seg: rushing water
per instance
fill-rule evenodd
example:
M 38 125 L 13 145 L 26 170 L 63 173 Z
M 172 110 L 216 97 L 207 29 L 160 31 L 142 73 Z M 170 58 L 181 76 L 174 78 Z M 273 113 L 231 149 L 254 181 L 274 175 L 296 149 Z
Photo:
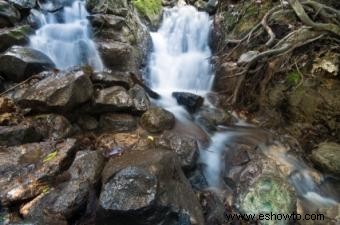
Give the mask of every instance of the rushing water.
M 36 31 L 35 35 L 30 38 L 30 46 L 41 51 L 51 58 L 58 68 L 63 70 L 71 67 L 83 65 L 91 65 L 95 70 L 99 71 L 103 69 L 103 65 L 94 43 L 90 37 L 89 22 L 87 19 L 88 13 L 86 10 L 84 1 L 72 1 L 69 5 L 60 10 L 53 12 L 35 13 L 35 19 L 40 26 L 40 28 Z M 52 2 L 46 2 L 44 8 L 49 8 Z
M 149 66 L 149 81 L 152 88 L 159 93 L 163 97 L 156 103 L 162 106 L 173 112 L 181 123 L 193 123 L 187 121 L 191 118 L 183 108 L 177 104 L 175 100 L 171 95 L 173 91 L 182 91 L 205 95 L 210 89 L 213 78 L 213 74 L 210 61 L 211 53 L 209 46 L 209 36 L 211 25 L 211 21 L 209 17 L 206 13 L 197 11 L 194 7 L 188 6 L 166 9 L 162 24 L 158 32 L 151 33 L 154 49 L 151 55 Z M 222 173 L 226 173 L 224 162 L 224 156 L 229 154 L 226 145 L 238 142 L 240 140 L 250 142 L 260 148 L 265 156 L 272 159 L 279 167 L 289 168 L 289 172 L 288 177 L 295 190 L 300 197 L 312 203 L 315 207 L 328 206 L 338 203 L 330 197 L 323 196 L 321 188 L 315 181 L 313 175 L 317 174 L 322 182 L 324 177 L 310 168 L 291 154 L 287 153 L 287 149 L 278 143 L 274 144 L 271 135 L 260 129 L 252 127 L 244 123 L 240 123 L 238 127 L 232 128 L 225 128 L 225 131 L 210 134 L 211 138 L 211 145 L 201 151 L 201 160 L 205 165 L 204 174 L 209 185 L 213 187 L 221 188 L 223 182 L 221 180 Z

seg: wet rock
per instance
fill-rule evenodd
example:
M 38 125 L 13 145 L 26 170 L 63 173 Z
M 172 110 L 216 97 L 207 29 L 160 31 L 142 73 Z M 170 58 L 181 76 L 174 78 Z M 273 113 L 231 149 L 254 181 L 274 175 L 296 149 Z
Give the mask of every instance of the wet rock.
M 82 128 L 80 129 L 87 130 L 95 130 L 98 126 L 99 124 L 96 118 L 89 115 L 80 115 L 77 121 L 77 124 Z
M 89 11 L 93 13 L 104 13 L 111 14 L 115 15 L 126 16 L 128 12 L 128 4 L 127 0 L 103 0 L 99 2 L 94 0 L 87 0 L 86 2 L 86 6 Z
M 296 197 L 292 189 L 287 182 L 280 178 L 273 176 L 261 176 L 254 184 L 250 186 L 243 192 L 239 194 L 239 208 L 242 213 L 253 214 L 259 215 L 260 213 L 265 214 L 269 213 L 278 214 L 289 214 L 295 212 L 296 206 Z M 263 220 L 260 224 L 290 224 L 290 220 Z
M 179 158 L 183 169 L 186 170 L 192 169 L 195 165 L 198 157 L 198 144 L 195 138 L 192 137 L 187 135 L 182 135 L 176 134 L 172 132 L 165 131 L 159 138 L 156 138 L 156 146 L 158 146 L 162 148 L 169 149 L 175 152 Z
M 48 0 L 37 0 L 38 5 L 39 7 L 42 11 L 55 12 L 61 9 L 68 4 L 70 4 L 70 1 L 60 0 L 46 1 Z
M 193 113 L 197 111 L 203 104 L 204 100 L 202 97 L 191 93 L 183 92 L 173 92 L 172 95 L 177 101 L 178 104 L 184 106 L 188 112 Z
M 159 26 L 161 19 L 163 10 L 162 5 L 162 0 L 155 0 L 153 1 L 133 1 L 133 5 L 147 22 L 148 23 L 149 23 L 152 28 L 156 28 Z
M 37 0 L 8 0 L 8 1 L 16 6 L 20 9 L 31 9 L 35 7 L 37 2 L 35 1 Z
M 88 75 L 82 71 L 72 71 L 65 74 L 58 74 L 52 75 L 35 84 L 26 91 L 23 95 L 18 101 L 19 105 L 26 108 L 30 108 L 37 111 L 68 111 L 79 105 L 88 101 L 92 97 L 93 91 L 93 87 L 90 79 Z
M 103 188 L 101 194 L 107 193 L 108 188 L 107 183 L 115 188 L 110 192 L 116 193 L 123 192 L 125 197 L 123 200 L 129 204 L 124 204 L 120 202 L 122 198 L 116 195 L 119 201 L 113 201 L 113 198 L 104 198 L 111 201 L 105 203 L 105 206 L 111 206 L 113 210 L 101 210 L 105 207 L 98 208 L 97 219 L 97 223 L 105 225 L 113 221 L 118 225 L 122 224 L 126 225 L 157 224 L 167 224 L 166 221 L 173 221 L 174 224 L 178 224 L 180 219 L 189 218 L 195 224 L 203 224 L 203 219 L 201 209 L 196 197 L 184 175 L 181 169 L 176 156 L 173 152 L 159 149 L 155 150 L 137 151 L 129 151 L 119 157 L 114 157 L 109 160 L 104 169 L 102 175 Z M 136 198 L 134 193 L 141 193 L 143 199 Z M 131 183 L 127 178 L 131 175 Z M 125 184 L 120 186 L 116 184 Z M 121 187 L 125 188 L 119 189 Z
M 206 129 L 210 131 L 215 131 L 217 130 L 217 126 L 224 125 L 230 125 L 230 124 L 232 120 L 232 116 L 221 109 L 208 107 L 210 108 L 205 108 L 198 112 L 197 118 L 196 119 L 198 122 L 200 124 Z
M 132 116 L 128 114 L 105 114 L 100 117 L 99 126 L 100 130 L 111 131 L 119 132 L 130 131 L 135 130 L 137 127 L 137 123 L 136 119 Z
M 141 116 L 140 122 L 143 127 L 143 128 L 152 133 L 159 133 L 165 130 L 169 130 L 172 129 L 175 123 L 175 119 L 174 115 L 170 112 L 164 109 L 160 108 L 151 108 Z
M 28 122 L 33 125 L 33 126 L 37 131 L 40 135 L 46 139 L 51 138 L 56 139 L 60 139 L 65 138 L 71 135 L 73 129 L 71 124 L 64 116 L 55 114 L 44 114 L 42 115 L 34 116 L 27 119 Z
M 12 81 L 19 82 L 24 80 L 30 76 L 37 73 L 53 68 L 54 64 L 46 55 L 39 51 L 35 50 L 31 48 L 18 46 L 13 46 L 4 53 L 5 54 L 0 55 L 0 71 L 7 79 Z
M 0 52 L 2 52 L 14 45 L 23 45 L 29 42 L 29 35 L 33 33 L 34 32 L 32 28 L 27 25 L 23 25 L 25 26 L 22 26 L 11 28 L 0 29 Z
M 51 224 L 63 224 L 68 225 L 67 220 L 86 207 L 87 200 L 89 195 L 89 184 L 86 182 L 82 182 L 79 180 L 74 180 L 58 185 L 55 189 L 51 189 L 42 194 L 30 202 L 21 207 L 20 212 L 24 218 L 38 221 L 38 225 Z
M 11 26 L 13 25 L 20 20 L 21 16 L 19 11 L 17 9 L 7 2 L 3 0 L 1 0 L 0 3 L 0 28 Z
M 125 18 L 120 16 L 103 14 L 95 14 L 89 16 L 89 19 L 92 25 L 92 26 L 96 27 L 105 28 L 109 28 L 113 29 L 120 30 L 123 28 L 125 22 Z
M 10 146 L 22 144 L 39 141 L 41 140 L 41 135 L 35 130 L 33 126 L 26 125 L 22 124 L 14 126 L 0 126 L 0 145 L 5 145 Z
M 133 102 L 134 108 L 136 112 L 145 112 L 149 109 L 151 104 L 149 99 L 145 91 L 140 85 L 136 84 L 128 91 L 128 92 L 131 97 L 133 100 Z
M 339 144 L 332 142 L 323 142 L 319 144 L 319 146 L 312 152 L 311 157 L 312 161 L 318 166 L 322 169 L 328 172 L 336 174 L 340 174 L 340 144 Z
M 120 112 L 124 111 L 131 110 L 133 106 L 133 101 L 131 97 L 123 87 L 117 86 L 113 86 L 115 87 L 112 87 L 100 90 L 96 95 L 94 101 L 94 107 L 93 107 L 95 111 L 102 112 L 109 111 L 107 112 L 113 111 Z
M 67 140 L 57 142 L 53 141 L 28 144 L 14 147 L 0 148 L 1 155 L 0 162 L 0 197 L 2 205 L 8 205 L 16 202 L 30 199 L 44 192 L 47 186 L 55 181 L 56 176 L 66 169 L 70 165 L 76 150 L 76 140 L 72 139 L 65 139 Z
M 131 81 L 129 73 L 116 71 L 110 71 L 112 72 L 107 72 L 93 73 L 91 77 L 92 82 L 95 84 L 97 84 L 103 87 L 121 86 L 124 87 L 126 89 L 130 89 L 131 86 L 132 88 L 132 81 Z

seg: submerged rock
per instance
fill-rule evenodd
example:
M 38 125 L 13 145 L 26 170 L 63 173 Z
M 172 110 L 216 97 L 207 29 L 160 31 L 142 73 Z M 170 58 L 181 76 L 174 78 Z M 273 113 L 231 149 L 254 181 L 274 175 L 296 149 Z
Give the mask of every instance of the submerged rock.
M 178 104 L 184 106 L 187 111 L 191 113 L 195 113 L 203 104 L 204 100 L 204 98 L 198 95 L 192 94 L 193 93 L 181 92 L 173 92 L 172 95 L 177 101 Z
M 328 172 L 340 175 L 340 144 L 339 144 L 332 142 L 323 142 L 318 145 L 318 146 L 312 153 L 311 158 L 315 164 L 319 166 L 322 169 Z
M 30 26 L 26 25 L 22 26 L 12 28 L 0 29 L 0 52 L 2 52 L 14 45 L 22 45 L 28 43 L 29 39 L 29 35 L 33 33 L 34 31 Z
M 60 74 L 52 75 L 35 84 L 26 91 L 23 95 L 18 101 L 18 104 L 26 108 L 30 108 L 37 111 L 68 111 L 73 109 L 77 106 L 88 101 L 92 97 L 93 91 L 93 86 L 90 79 L 88 75 L 82 71 L 73 71 L 65 74 Z
M 143 114 L 140 120 L 141 125 L 148 131 L 152 133 L 159 133 L 165 130 L 169 130 L 172 129 L 175 123 L 175 119 L 174 115 L 170 112 L 164 109 L 160 108 L 152 108 Z
M 0 72 L 9 80 L 17 82 L 23 81 L 27 78 L 32 75 L 49 69 L 54 68 L 54 63 L 46 55 L 41 52 L 31 48 L 18 46 L 13 46 L 4 53 L 5 54 L 0 55 Z
M 158 150 L 134 151 L 129 151 L 119 157 L 114 157 L 109 160 L 105 167 L 102 175 L 103 188 L 102 188 L 99 207 L 97 211 L 97 223 L 102 225 L 111 224 L 113 220 L 118 225 L 167 224 L 168 220 L 175 224 L 181 224 L 182 219 L 186 218 L 194 224 L 203 225 L 203 218 L 200 206 L 192 189 L 185 177 L 181 169 L 175 154 L 170 151 Z
M 0 28 L 11 26 L 13 25 L 20 20 L 21 16 L 19 11 L 17 9 L 7 2 L 3 0 L 0 0 Z

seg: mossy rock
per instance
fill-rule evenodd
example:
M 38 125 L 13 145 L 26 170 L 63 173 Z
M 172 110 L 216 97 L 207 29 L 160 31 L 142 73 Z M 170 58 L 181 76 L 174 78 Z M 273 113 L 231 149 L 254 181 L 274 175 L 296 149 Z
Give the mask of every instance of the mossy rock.
M 147 21 L 151 23 L 152 26 L 158 26 L 160 22 L 162 14 L 162 0 L 133 0 L 132 2 L 135 7 L 139 12 Z
M 298 85 L 301 80 L 301 75 L 297 72 L 299 71 L 294 70 L 296 71 L 292 71 L 287 74 L 286 81 L 289 84 L 287 85 L 294 86 Z
M 23 45 L 27 43 L 29 39 L 29 35 L 33 33 L 34 31 L 30 26 L 26 25 L 23 26 L 5 29 L 1 31 L 0 32 L 0 52 L 2 52 L 14 45 Z
M 290 186 L 286 181 L 281 178 L 270 175 L 263 175 L 250 187 L 243 193 L 240 194 L 239 201 L 239 205 L 241 213 L 251 214 L 255 214 L 258 216 L 261 214 L 289 214 L 294 212 L 296 207 L 296 198 L 295 194 Z M 260 220 L 260 223 L 264 225 L 282 225 L 289 224 L 289 220 Z
M 318 148 L 316 149 L 312 152 L 311 158 L 315 164 L 316 164 L 322 169 L 328 172 L 340 175 L 340 144 L 339 144 L 332 142 L 324 142 L 319 144 Z

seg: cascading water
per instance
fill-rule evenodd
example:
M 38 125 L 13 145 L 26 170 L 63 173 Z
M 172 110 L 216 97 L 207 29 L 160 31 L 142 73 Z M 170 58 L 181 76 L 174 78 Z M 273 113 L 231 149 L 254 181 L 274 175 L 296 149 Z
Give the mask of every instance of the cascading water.
M 88 13 L 86 10 L 84 1 L 73 1 L 62 9 L 55 12 L 44 12 L 35 16 L 38 23 L 41 27 L 36 31 L 35 35 L 30 38 L 30 43 L 31 47 L 41 51 L 52 59 L 58 69 L 64 70 L 75 66 L 86 65 L 90 65 L 94 70 L 99 71 L 103 69 L 103 65 L 94 43 L 90 38 L 89 22 L 87 19 Z M 53 4 L 50 2 L 46 2 L 44 8 L 50 8 L 49 4 Z
M 203 95 L 209 91 L 213 80 L 213 74 L 210 63 L 211 51 L 209 47 L 209 34 L 211 26 L 211 21 L 209 17 L 206 13 L 197 11 L 194 7 L 187 6 L 166 9 L 164 16 L 163 22 L 158 32 L 151 33 L 154 49 L 151 55 L 149 66 L 149 81 L 152 88 L 163 97 L 156 103 L 173 112 L 181 123 L 188 123 L 190 117 L 183 108 L 179 106 L 173 97 L 171 96 L 172 92 L 179 91 L 189 92 Z M 260 129 L 247 127 L 247 124 L 239 124 L 239 128 L 226 128 L 224 132 L 217 132 L 212 134 L 210 146 L 201 151 L 201 160 L 205 165 L 204 174 L 209 185 L 214 187 L 221 188 L 221 176 L 225 167 L 223 160 L 223 155 L 228 154 L 226 144 L 230 144 L 236 141 L 235 139 L 250 139 L 253 144 L 258 145 L 266 157 L 273 158 L 278 165 L 289 167 L 291 171 L 288 178 L 299 196 L 313 203 L 316 207 L 333 205 L 338 203 L 331 197 L 325 197 L 318 193 L 321 190 L 312 177 L 313 170 L 300 161 L 285 150 L 278 153 L 273 150 L 275 145 L 268 145 L 268 134 Z M 257 136 L 258 133 L 262 133 L 262 136 Z

